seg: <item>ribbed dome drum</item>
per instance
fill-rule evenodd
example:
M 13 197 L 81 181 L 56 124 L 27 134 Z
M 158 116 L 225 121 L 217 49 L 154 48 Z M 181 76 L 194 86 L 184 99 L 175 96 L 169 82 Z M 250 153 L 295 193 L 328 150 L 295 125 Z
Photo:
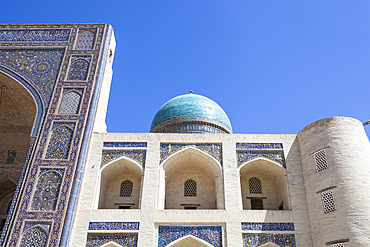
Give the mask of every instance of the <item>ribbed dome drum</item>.
M 197 94 L 186 94 L 174 98 L 165 103 L 156 114 L 152 123 L 150 132 L 155 133 L 232 133 L 232 129 L 230 121 L 223 109 L 216 103 L 208 98 Z

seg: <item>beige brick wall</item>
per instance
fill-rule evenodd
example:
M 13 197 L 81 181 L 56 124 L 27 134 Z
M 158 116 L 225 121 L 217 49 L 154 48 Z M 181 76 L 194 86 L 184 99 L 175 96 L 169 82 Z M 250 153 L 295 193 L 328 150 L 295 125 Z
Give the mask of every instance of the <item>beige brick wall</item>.
M 334 117 L 318 121 L 308 126 L 299 133 L 298 136 L 303 167 L 303 171 L 311 230 L 313 239 L 313 246 L 325 246 L 326 242 L 335 241 L 341 239 L 350 239 L 344 246 L 368 246 L 370 242 L 370 198 L 367 193 L 370 189 L 370 184 L 368 180 L 370 176 L 370 144 L 361 122 L 355 119 L 343 117 Z M 337 186 L 332 189 L 337 211 L 329 213 L 324 213 L 321 193 L 316 192 L 332 186 Z M 325 148 L 329 165 L 327 169 L 317 173 L 315 169 L 315 165 L 313 153 Z
M 170 177 L 166 177 L 166 209 L 183 209 L 183 205 L 182 207 L 181 204 L 200 204 L 199 209 L 216 209 L 216 198 L 215 183 L 215 179 L 194 164 L 186 164 L 186 168 L 177 171 Z M 184 196 L 184 183 L 189 179 L 195 180 L 197 187 L 197 196 L 194 197 Z

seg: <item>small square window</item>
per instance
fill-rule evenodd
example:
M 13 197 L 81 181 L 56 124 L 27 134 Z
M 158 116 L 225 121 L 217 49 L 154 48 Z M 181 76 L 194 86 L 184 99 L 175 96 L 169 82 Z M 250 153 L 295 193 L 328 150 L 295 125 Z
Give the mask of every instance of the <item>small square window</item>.
M 17 152 L 13 150 L 9 150 L 7 156 L 5 163 L 6 164 L 14 164 Z
M 254 210 L 263 210 L 263 199 L 251 199 L 251 209 Z

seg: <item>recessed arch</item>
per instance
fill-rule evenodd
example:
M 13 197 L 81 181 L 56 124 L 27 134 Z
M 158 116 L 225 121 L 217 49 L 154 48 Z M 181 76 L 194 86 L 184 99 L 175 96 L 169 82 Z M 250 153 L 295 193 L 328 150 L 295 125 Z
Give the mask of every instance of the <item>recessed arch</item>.
M 161 163 L 159 173 L 160 179 L 159 186 L 158 209 L 185 209 L 189 203 L 191 208 L 197 207 L 197 209 L 224 209 L 223 192 L 223 183 L 222 168 L 219 162 L 214 158 L 208 154 L 194 147 L 187 147 L 173 154 Z M 195 181 L 197 185 L 197 196 L 184 198 L 184 182 L 190 179 Z
M 100 169 L 100 186 L 98 204 L 98 209 L 120 209 L 118 208 L 127 209 L 136 209 L 140 208 L 140 203 L 142 183 L 143 169 L 139 163 L 128 157 L 122 156 L 110 162 Z M 132 183 L 131 192 L 130 196 L 121 196 L 121 186 L 124 181 L 129 181 Z
M 271 242 L 266 242 L 268 243 L 265 243 L 259 246 L 262 247 L 280 247 L 280 246 L 276 244 Z
M 32 122 L 32 127 L 31 136 L 36 137 L 39 131 L 42 120 L 45 113 L 45 107 L 41 96 L 37 89 L 30 83 L 22 77 L 16 73 L 10 70 L 5 67 L 0 65 L 0 83 L 5 84 L 10 88 L 20 93 L 27 98 L 29 103 L 35 105 L 35 110 L 30 111 L 29 114 L 35 112 Z
M 123 246 L 113 241 L 109 242 L 105 244 L 101 245 L 101 247 L 123 247 Z
M 244 210 L 258 209 L 259 210 L 275 210 L 290 209 L 290 203 L 288 197 L 288 193 L 286 171 L 279 163 L 263 157 L 258 157 L 242 164 L 239 168 L 240 181 L 241 185 L 241 193 Z M 252 188 L 250 188 L 251 183 L 250 182 L 251 179 L 256 179 L 260 181 L 261 190 L 257 192 Z
M 187 235 L 174 241 L 167 245 L 167 247 L 214 247 L 213 245 L 195 236 L 191 235 Z

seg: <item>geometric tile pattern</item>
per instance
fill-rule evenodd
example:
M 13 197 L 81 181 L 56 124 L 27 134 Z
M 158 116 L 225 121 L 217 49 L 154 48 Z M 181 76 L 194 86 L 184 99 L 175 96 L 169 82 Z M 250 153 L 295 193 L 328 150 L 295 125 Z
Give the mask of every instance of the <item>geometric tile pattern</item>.
M 127 148 L 131 148 L 147 147 L 147 143 L 145 142 L 104 142 L 103 145 L 103 147 L 114 147 L 119 148 L 117 147 Z
M 32 156 L 29 154 L 20 178 L 24 180 L 16 189 L 15 198 L 19 195 L 17 203 L 13 200 L 10 212 L 13 216 L 13 222 L 8 218 L 0 238 L 0 245 L 13 247 L 20 246 L 22 239 L 21 229 L 25 222 L 36 221 L 46 221 L 53 222 L 50 228 L 47 246 L 67 247 L 71 233 L 77 200 L 79 195 L 88 147 L 92 133 L 92 118 L 96 110 L 106 61 L 109 54 L 108 49 L 112 30 L 110 26 L 102 24 L 0 24 L 0 70 L 19 81 L 35 98 L 39 111 L 38 111 L 32 138 L 35 142 L 32 146 Z M 40 165 L 44 167 L 53 167 L 64 170 L 63 181 L 59 191 L 58 203 L 54 211 L 28 211 L 33 201 L 32 193 L 37 190 L 36 186 L 39 174 L 41 174 Z M 69 149 L 65 159 L 57 158 L 45 150 L 58 151 L 58 148 L 51 148 L 48 143 L 53 131 L 59 128 L 53 123 L 63 123 L 65 128 L 73 129 L 73 134 L 66 142 L 68 147 L 61 145 L 60 147 L 65 150 Z M 59 103 L 67 87 L 81 92 L 77 89 L 83 89 L 78 114 L 64 115 L 56 114 Z M 72 56 L 88 56 L 89 64 L 86 80 L 82 81 L 66 81 Z M 95 30 L 92 45 L 88 42 L 89 49 L 76 50 L 78 34 L 83 29 Z M 9 238 L 5 239 L 5 234 L 9 232 Z M 72 127 L 67 123 L 74 123 Z M 37 242 L 35 246 L 40 246 Z
M 78 34 L 78 36 L 75 49 L 92 49 L 94 44 L 95 36 L 96 29 L 94 28 L 90 29 L 79 29 Z
M 55 210 L 61 185 L 62 183 L 62 178 L 64 170 L 52 170 L 48 169 L 48 170 L 40 175 L 36 186 L 36 190 L 33 196 L 32 210 L 51 211 Z
M 283 151 L 281 150 L 237 150 L 237 159 L 238 167 L 239 167 L 246 162 L 257 158 L 261 157 L 274 161 L 278 163 L 283 167 L 286 168 L 285 160 Z
M 88 230 L 139 230 L 139 222 L 90 222 L 89 225 Z
M 283 149 L 283 144 L 281 143 L 236 143 L 236 149 Z
M 254 247 L 262 245 L 268 242 L 270 242 L 280 246 L 287 247 L 294 247 L 296 246 L 294 234 L 276 234 L 256 233 L 243 233 L 243 246 L 246 247 Z
M 87 247 L 97 247 L 110 242 L 114 242 L 120 245 L 127 247 L 135 247 L 137 246 L 138 234 L 136 233 L 88 233 L 87 237 L 86 246 Z
M 39 30 L 35 29 L 37 30 L 1 30 L 0 33 L 0 42 L 6 41 L 9 42 L 32 41 L 68 41 L 70 30 L 68 29 L 55 29 L 43 30 Z
M 80 103 L 82 96 L 81 94 L 75 91 L 69 91 L 63 95 L 58 112 L 58 114 L 77 114 L 79 109 Z
M 134 160 L 139 163 L 144 169 L 145 165 L 146 155 L 146 150 L 103 150 L 102 153 L 101 167 L 112 161 L 121 157 L 126 157 Z
M 216 247 L 222 247 L 222 226 L 159 226 L 159 230 L 158 245 L 159 247 L 163 247 L 178 239 L 188 235 L 192 235 L 205 241 Z
M 32 227 L 27 230 L 22 234 L 22 238 L 21 247 L 42 247 L 46 246 L 48 236 L 48 232 L 46 230 L 39 226 L 34 226 L 36 227 Z
M 161 153 L 160 164 L 167 158 L 174 153 L 188 147 L 193 147 L 205 152 L 217 160 L 220 164 L 222 167 L 222 144 L 220 143 L 161 143 L 160 146 Z
M 35 221 L 28 221 L 30 222 L 25 222 L 24 229 L 23 227 L 23 232 L 32 227 L 38 225 L 45 229 L 45 230 L 49 231 L 51 226 L 52 222 Z
M 246 222 L 242 222 L 241 224 L 242 230 L 247 231 L 251 230 L 266 231 L 295 231 L 294 227 L 294 223 L 264 223 Z
M 48 48 L 33 48 L 31 49 L 0 49 L 0 64 L 20 74 L 25 77 L 38 89 L 45 106 L 48 106 L 54 87 L 54 82 L 56 81 L 63 57 L 64 53 L 64 49 L 60 48 L 46 49 Z
M 91 60 L 91 56 L 72 56 L 71 58 L 71 62 L 68 74 L 68 76 L 67 80 L 75 81 L 77 80 L 84 81 L 87 79 L 89 66 Z
M 73 135 L 73 131 L 75 126 L 75 124 L 70 122 L 57 122 L 53 123 L 53 129 L 49 144 L 45 158 L 48 159 L 67 159 L 68 157 L 70 147 Z

